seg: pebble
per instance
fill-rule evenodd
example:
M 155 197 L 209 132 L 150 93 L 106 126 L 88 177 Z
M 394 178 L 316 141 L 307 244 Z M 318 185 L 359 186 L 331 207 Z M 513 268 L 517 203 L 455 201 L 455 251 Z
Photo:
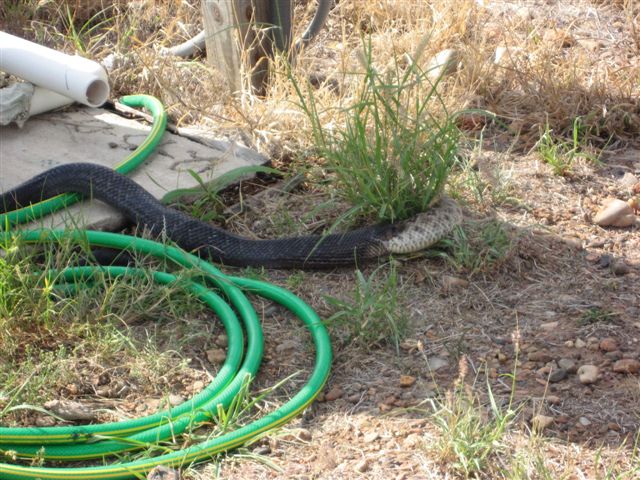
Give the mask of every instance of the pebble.
M 633 359 L 622 359 L 615 362 L 613 366 L 613 371 L 617 373 L 625 373 L 634 374 L 640 371 L 640 361 Z
M 558 327 L 560 322 L 556 321 L 552 321 L 554 322 L 549 322 L 541 324 L 540 327 L 543 330 L 547 332 L 551 332 L 555 331 Z
M 546 398 L 547 403 L 551 404 L 552 405 L 559 405 L 561 402 L 561 398 L 555 395 L 547 395 Z
M 553 358 L 550 354 L 543 351 L 533 351 L 529 353 L 528 354 L 528 360 L 532 362 L 541 362 L 545 363 L 551 361 Z
M 593 220 L 595 224 L 604 227 L 609 226 L 625 228 L 634 224 L 636 220 L 632 207 L 626 202 L 622 200 L 613 198 L 605 200 L 603 207 L 595 216 Z
M 552 370 L 548 377 L 548 380 L 553 383 L 556 383 L 563 380 L 567 377 L 567 372 L 566 370 L 561 368 L 557 368 L 557 369 Z
M 583 426 L 584 427 L 590 426 L 592 423 L 588 418 L 584 416 L 579 418 L 579 424 Z
M 617 350 L 616 351 L 606 352 L 605 355 L 609 360 L 614 361 L 614 362 L 623 358 L 623 354 L 621 351 Z
M 449 362 L 445 359 L 440 357 L 429 357 L 428 360 L 428 365 L 430 370 L 434 372 L 448 366 Z
M 578 376 L 581 383 L 585 385 L 595 383 L 597 380 L 599 372 L 599 368 L 593 365 L 582 365 L 577 371 Z
M 543 430 L 549 426 L 554 422 L 554 418 L 549 416 L 538 414 L 533 417 L 531 421 L 532 426 L 535 430 L 539 431 Z
M 355 468 L 358 472 L 362 473 L 366 472 L 369 468 L 370 467 L 370 463 L 368 458 L 366 458 L 358 462 L 358 463 Z
M 181 476 L 179 471 L 168 467 L 162 466 L 156 466 L 149 472 L 147 476 L 147 480 L 180 480 Z
M 340 387 L 336 386 L 334 386 L 326 393 L 324 397 L 326 401 L 333 401 L 338 399 L 342 397 L 344 393 Z
M 400 387 L 405 388 L 407 388 L 413 386 L 416 382 L 416 377 L 408 375 L 402 375 L 401 374 L 399 383 Z
M 297 437 L 301 440 L 303 441 L 310 442 L 312 439 L 312 434 L 309 430 L 302 428 L 298 431 L 298 433 Z
M 168 398 L 168 401 L 171 406 L 175 406 L 180 405 L 185 402 L 185 400 L 181 395 L 175 394 L 170 394 Z
M 466 287 L 470 284 L 468 281 L 462 278 L 457 277 L 448 275 L 444 275 L 441 280 L 442 287 L 445 292 L 450 292 L 458 290 Z
M 631 272 L 631 268 L 624 259 L 616 259 L 611 262 L 610 267 L 611 271 L 616 275 L 621 276 L 626 275 Z
M 574 343 L 574 346 L 577 348 L 584 348 L 587 344 L 582 339 L 578 338 L 577 338 Z
M 347 401 L 348 401 L 351 403 L 355 404 L 359 402 L 361 398 L 361 395 L 357 393 L 350 395 L 347 397 Z
M 457 70 L 459 61 L 459 53 L 456 49 L 445 49 L 437 53 L 430 62 L 427 68 L 428 75 L 432 80 L 436 80 L 442 76 L 449 75 Z
M 637 176 L 630 172 L 626 172 L 619 180 L 620 184 L 625 187 L 632 187 L 639 182 L 639 180 Z
M 200 392 L 205 387 L 205 383 L 203 381 L 199 380 L 198 380 L 194 382 L 192 386 L 192 391 L 195 392 Z
M 562 369 L 566 370 L 569 373 L 575 373 L 577 370 L 576 363 L 573 359 L 565 358 L 561 358 L 558 362 L 558 366 Z
M 605 352 L 610 352 L 618 350 L 618 346 L 615 338 L 611 337 L 607 337 L 607 338 L 602 339 L 599 344 L 600 351 L 601 350 Z
M 277 345 L 276 350 L 277 353 L 280 354 L 287 352 L 290 352 L 296 349 L 297 343 L 293 340 L 287 340 Z
M 374 431 L 366 434 L 363 439 L 364 442 L 368 444 L 375 442 L 379 437 L 379 433 Z
M 226 351 L 222 349 L 211 349 L 206 352 L 207 358 L 211 363 L 216 364 L 221 364 L 225 361 L 226 357 Z

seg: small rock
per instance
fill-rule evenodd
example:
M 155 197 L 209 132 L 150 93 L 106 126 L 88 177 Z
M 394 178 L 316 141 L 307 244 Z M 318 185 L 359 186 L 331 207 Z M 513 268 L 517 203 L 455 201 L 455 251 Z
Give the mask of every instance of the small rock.
M 588 344 L 581 339 L 579 338 L 575 340 L 574 345 L 577 348 L 583 348 Z
M 618 348 L 615 338 L 609 337 L 602 339 L 599 344 L 600 351 L 601 350 L 605 352 L 609 352 L 616 351 Z
M 439 357 L 429 357 L 428 360 L 428 366 L 430 370 L 434 372 L 448 366 L 448 362 L 446 359 Z
M 420 445 L 423 441 L 420 435 L 419 435 L 415 433 L 411 433 L 404 439 L 403 443 L 403 447 L 406 449 L 414 449 Z
M 620 176 L 619 183 L 624 187 L 632 187 L 638 183 L 640 181 L 637 176 L 630 172 L 626 172 L 621 178 Z
M 336 386 L 333 386 L 325 395 L 325 400 L 328 401 L 333 401 L 338 399 L 342 397 L 344 393 L 340 387 Z
M 156 466 L 149 472 L 147 476 L 147 480 L 180 480 L 181 476 L 179 471 L 168 467 L 162 466 Z
M 200 392 L 205 387 L 205 383 L 201 380 L 198 380 L 193 383 L 191 388 L 193 392 Z
M 515 12 L 516 16 L 522 19 L 523 20 L 530 20 L 534 18 L 534 14 L 532 9 L 526 6 L 522 6 L 517 8 Z
M 401 388 L 407 388 L 413 386 L 416 382 L 416 377 L 408 375 L 402 375 L 401 374 L 399 383 Z
M 559 382 L 563 380 L 567 377 L 567 372 L 566 370 L 561 368 L 557 368 L 557 369 L 552 370 L 548 377 L 549 382 L 555 383 Z
M 361 395 L 357 393 L 353 394 L 352 394 L 347 397 L 347 401 L 354 404 L 358 403 L 361 399 Z
M 604 204 L 604 206 L 596 215 L 593 220 L 597 225 L 604 227 L 607 226 L 619 227 L 623 228 L 628 227 L 634 224 L 636 220 L 632 207 L 626 202 L 618 199 L 607 199 Z
M 623 358 L 623 354 L 621 351 L 617 350 L 616 351 L 606 352 L 605 355 L 609 360 L 614 362 L 619 360 Z
M 611 262 L 610 267 L 613 274 L 620 276 L 626 275 L 631 272 L 631 267 L 626 263 L 624 259 L 616 259 Z
M 366 472 L 369 468 L 370 466 L 369 462 L 370 463 L 368 458 L 365 458 L 359 462 L 358 463 L 355 467 L 356 471 L 362 473 Z
M 549 322 L 541 324 L 540 327 L 543 330 L 547 332 L 551 332 L 555 331 L 558 327 L 560 322 L 556 321 L 552 321 L 554 322 Z
M 622 359 L 617 361 L 613 366 L 613 371 L 617 373 L 625 373 L 634 374 L 640 371 L 640 361 L 633 359 Z
M 206 352 L 207 358 L 212 364 L 223 364 L 226 359 L 226 351 L 223 349 L 211 349 Z
M 181 405 L 185 400 L 181 395 L 175 394 L 170 394 L 168 398 L 168 401 L 170 406 L 174 406 Z
M 310 431 L 306 429 L 302 428 L 298 431 L 298 433 L 297 437 L 302 441 L 309 442 L 312 440 L 312 435 Z
M 546 41 L 562 48 L 569 48 L 575 44 L 575 39 L 568 31 L 559 29 L 548 29 L 543 35 L 543 39 Z
M 435 55 L 430 62 L 427 68 L 428 75 L 432 80 L 436 80 L 444 76 L 451 74 L 457 70 L 459 62 L 459 54 L 457 50 L 453 49 L 445 49 Z
M 296 349 L 297 343 L 293 340 L 287 340 L 277 345 L 276 350 L 277 353 L 280 354 L 287 352 L 290 352 Z
M 528 360 L 532 362 L 540 362 L 545 363 L 550 361 L 554 358 L 548 353 L 543 351 L 535 351 L 528 353 Z
M 579 424 L 583 426 L 584 427 L 590 426 L 592 423 L 588 418 L 584 416 L 579 418 Z
M 228 336 L 225 334 L 221 334 L 219 335 L 218 335 L 215 341 L 216 345 L 223 348 L 227 348 L 228 344 Z
M 379 437 L 379 433 L 374 431 L 366 434 L 363 439 L 365 443 L 369 444 L 375 442 Z
M 531 421 L 532 428 L 537 431 L 541 431 L 548 427 L 554 422 L 554 418 L 549 416 L 538 414 L 533 417 Z
M 44 407 L 55 415 L 65 420 L 72 421 L 82 420 L 83 421 L 88 421 L 95 420 L 96 416 L 94 412 L 89 408 L 77 402 L 66 400 L 53 400 L 45 403 Z
M 441 280 L 442 287 L 444 292 L 450 292 L 465 288 L 469 285 L 468 281 L 462 278 L 457 277 L 448 275 L 444 275 Z
M 599 374 L 599 368 L 593 365 L 583 365 L 576 371 L 579 377 L 579 381 L 583 384 L 587 385 L 588 384 L 592 384 L 596 382 Z
M 56 422 L 54 418 L 47 416 L 38 416 L 35 421 L 35 425 L 39 427 L 49 427 L 54 426 Z
M 552 405 L 560 405 L 561 401 L 561 398 L 555 395 L 547 395 L 546 398 L 547 403 L 548 403 Z
M 575 362 L 573 359 L 565 358 L 561 358 L 558 362 L 558 366 L 563 369 L 567 371 L 569 373 L 574 373 L 577 371 L 577 367 Z

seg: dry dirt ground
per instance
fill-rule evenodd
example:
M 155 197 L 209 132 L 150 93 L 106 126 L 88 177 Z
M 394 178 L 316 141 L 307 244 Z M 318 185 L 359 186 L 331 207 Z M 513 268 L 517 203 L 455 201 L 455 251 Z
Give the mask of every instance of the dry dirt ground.
M 597 164 L 579 157 L 568 175 L 558 175 L 543 161 L 525 132 L 518 140 L 512 132 L 550 117 L 562 124 L 566 100 L 594 104 L 593 89 L 577 94 L 574 86 L 558 85 L 554 103 L 533 85 L 512 103 L 527 106 L 518 116 L 513 112 L 510 135 L 489 135 L 464 153 L 468 166 L 453 173 L 450 191 L 464 207 L 464 228 L 473 244 L 472 259 L 483 256 L 476 268 L 432 254 L 395 259 L 400 316 L 407 321 L 407 333 L 397 349 L 391 342 L 350 342 L 344 327 L 333 326 L 335 362 L 324 394 L 299 419 L 221 462 L 189 469 L 186 478 L 372 478 L 457 478 L 465 475 L 453 466 L 456 457 L 441 447 L 444 432 L 433 419 L 434 406 L 452 405 L 453 392 L 473 391 L 468 407 L 487 412 L 490 391 L 501 408 L 518 410 L 514 424 L 491 456 L 490 465 L 477 474 L 483 478 L 608 478 L 606 468 L 638 478 L 638 456 L 632 452 L 640 426 L 640 228 L 597 227 L 592 219 L 609 196 L 626 200 L 640 195 L 640 145 L 635 137 L 640 109 L 637 96 L 620 94 L 607 105 L 627 105 L 625 122 L 601 127 L 613 136 Z M 638 71 L 638 33 L 628 23 L 629 2 L 480 2 L 490 43 L 505 44 L 504 34 L 491 34 L 509 24 L 510 32 L 557 43 L 563 51 L 578 49 L 610 68 L 612 77 Z M 298 232 L 307 227 L 320 228 L 328 222 L 313 209 L 326 195 L 309 182 L 287 195 L 278 196 L 229 219 L 226 226 L 236 232 L 256 236 Z M 301 329 L 278 308 L 263 306 L 267 358 L 255 385 L 263 388 L 288 375 L 310 370 L 310 346 Z M 271 281 L 292 289 L 326 318 L 335 311 L 326 298 L 350 299 L 357 279 L 352 268 L 328 272 L 257 272 Z M 328 28 L 306 54 L 325 66 L 339 61 L 340 19 L 332 15 Z M 203 367 L 169 381 L 172 393 L 186 398 L 204 385 L 212 363 L 202 362 Z M 493 110 L 505 109 L 507 90 L 494 87 L 477 106 Z M 158 406 L 138 393 L 117 407 L 133 415 Z M 300 374 L 269 398 L 264 408 L 272 408 L 304 380 Z M 211 342 L 194 343 L 184 356 L 204 359 Z M 532 418 L 541 415 L 552 419 L 543 431 L 533 436 Z M 376 8 L 359 28 L 376 32 Z M 390 270 L 374 264 L 363 269 L 365 277 Z M 596 367 L 597 373 L 590 381 L 580 376 L 586 365 Z M 517 473 L 519 452 L 529 452 L 533 459 L 519 460 L 527 467 Z M 66 388 L 57 393 L 74 399 L 78 394 Z M 460 75 L 483 69 L 467 65 Z M 341 2 L 340 14 L 351 15 L 349 7 Z M 251 194 L 273 186 L 248 187 Z M 473 135 L 477 124 L 461 124 Z M 103 382 L 117 384 L 115 376 Z M 486 251 L 499 242 L 496 252 Z

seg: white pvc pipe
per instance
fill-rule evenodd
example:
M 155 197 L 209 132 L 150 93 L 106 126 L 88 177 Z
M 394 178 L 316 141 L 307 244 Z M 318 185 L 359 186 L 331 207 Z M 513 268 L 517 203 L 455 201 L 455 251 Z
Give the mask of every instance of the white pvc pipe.
M 86 105 L 93 107 L 101 106 L 108 98 L 110 93 L 107 74 L 103 68 L 97 63 L 79 56 L 72 56 L 28 41 L 0 31 L 0 70 L 24 79 L 36 85 L 41 86 Z
M 73 103 L 73 99 L 62 95 L 42 87 L 35 87 L 33 95 L 31 99 L 28 115 L 29 117 L 35 115 L 57 109 L 70 104 Z

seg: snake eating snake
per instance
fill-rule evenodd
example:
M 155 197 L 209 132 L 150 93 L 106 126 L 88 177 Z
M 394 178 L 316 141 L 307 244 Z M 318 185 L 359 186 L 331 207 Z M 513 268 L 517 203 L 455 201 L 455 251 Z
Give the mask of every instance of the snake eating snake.
M 67 192 L 102 201 L 119 211 L 129 220 L 148 230 L 153 237 L 163 235 L 182 248 L 215 262 L 230 266 L 247 266 L 273 268 L 328 269 L 336 267 L 356 265 L 390 254 L 409 253 L 425 249 L 445 237 L 462 219 L 462 213 L 455 201 L 445 196 L 429 210 L 402 222 L 376 224 L 341 233 L 302 236 L 273 239 L 252 239 L 236 235 L 164 205 L 133 180 L 107 167 L 90 163 L 71 163 L 55 167 L 0 195 L 0 212 L 18 209 Z

